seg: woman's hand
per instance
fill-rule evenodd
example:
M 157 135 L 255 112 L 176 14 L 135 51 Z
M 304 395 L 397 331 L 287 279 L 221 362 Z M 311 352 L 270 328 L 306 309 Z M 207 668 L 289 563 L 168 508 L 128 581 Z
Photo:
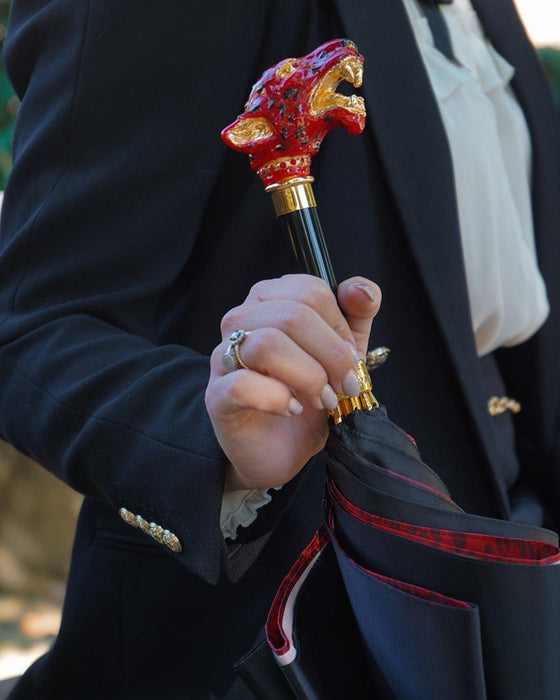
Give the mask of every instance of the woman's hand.
M 328 433 L 326 409 L 336 407 L 336 392 L 357 395 L 359 388 L 354 369 L 357 359 L 365 357 L 372 321 L 379 308 L 382 293 L 373 282 L 357 276 L 343 282 L 338 287 L 338 302 L 326 283 L 312 276 L 299 274 L 260 282 L 253 287 L 243 304 L 229 311 L 221 321 L 222 341 L 212 353 L 210 378 L 206 393 L 206 404 L 217 438 L 231 464 L 226 480 L 226 490 L 249 488 L 268 488 L 285 484 L 296 475 L 313 455 L 323 449 Z M 228 372 L 222 362 L 230 334 L 240 329 L 250 332 L 239 346 L 240 357 L 248 368 Z

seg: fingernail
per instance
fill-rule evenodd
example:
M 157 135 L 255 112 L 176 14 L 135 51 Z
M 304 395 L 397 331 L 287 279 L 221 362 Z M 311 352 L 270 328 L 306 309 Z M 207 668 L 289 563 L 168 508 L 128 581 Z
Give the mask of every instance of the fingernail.
M 292 397 L 289 401 L 288 406 L 288 410 L 290 414 L 294 416 L 299 415 L 303 412 L 303 407 L 301 403 Z
M 371 302 L 374 302 L 376 298 L 375 292 L 371 286 L 364 283 L 358 283 L 354 285 L 357 289 L 359 289 L 368 297 Z
M 336 408 L 338 404 L 338 400 L 335 392 L 329 384 L 326 384 L 323 388 L 320 394 L 321 401 L 325 409 L 332 409 Z
M 351 350 L 354 357 L 354 359 L 356 363 L 360 362 L 362 358 L 356 348 L 350 341 L 346 341 L 348 346 Z
M 346 395 L 351 396 L 358 396 L 360 393 L 360 384 L 358 380 L 357 376 L 354 370 L 350 370 L 345 377 L 342 383 L 342 387 Z

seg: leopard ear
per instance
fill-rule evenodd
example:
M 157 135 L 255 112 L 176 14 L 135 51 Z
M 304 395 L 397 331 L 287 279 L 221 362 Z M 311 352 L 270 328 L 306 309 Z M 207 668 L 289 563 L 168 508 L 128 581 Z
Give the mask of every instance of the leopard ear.
M 270 122 L 265 117 L 256 117 L 250 116 L 244 113 L 233 123 L 225 128 L 221 133 L 222 139 L 232 148 L 239 151 L 250 153 L 260 148 L 265 143 L 273 138 L 275 134 Z

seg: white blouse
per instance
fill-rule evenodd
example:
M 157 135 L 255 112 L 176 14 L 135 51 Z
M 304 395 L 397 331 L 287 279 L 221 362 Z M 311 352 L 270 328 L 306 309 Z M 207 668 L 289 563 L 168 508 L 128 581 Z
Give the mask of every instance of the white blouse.
M 482 356 L 501 346 L 516 345 L 529 338 L 546 320 L 549 310 L 544 282 L 537 266 L 530 190 L 531 182 L 531 140 L 524 115 L 509 85 L 515 69 L 499 55 L 485 37 L 477 16 L 468 0 L 454 0 L 452 4 L 439 5 L 450 32 L 454 53 L 460 65 L 449 60 L 435 48 L 429 26 L 416 0 L 403 0 L 413 28 L 417 43 L 436 97 L 450 146 L 453 164 L 463 251 L 472 322 L 478 354 Z
M 450 146 L 453 164 L 462 244 L 472 323 L 478 355 L 482 356 L 501 346 L 512 346 L 529 338 L 546 320 L 549 310 L 544 282 L 537 265 L 530 191 L 531 173 L 531 141 L 524 115 L 509 86 L 515 69 L 501 57 L 487 40 L 469 0 L 453 0 L 452 4 L 440 6 L 449 29 L 454 53 L 460 65 L 449 60 L 435 48 L 429 26 L 416 0 L 403 0 L 440 110 Z M 224 536 L 235 540 L 239 525 L 247 526 L 256 519 L 259 509 L 272 499 L 267 489 L 226 493 L 222 502 L 221 525 Z

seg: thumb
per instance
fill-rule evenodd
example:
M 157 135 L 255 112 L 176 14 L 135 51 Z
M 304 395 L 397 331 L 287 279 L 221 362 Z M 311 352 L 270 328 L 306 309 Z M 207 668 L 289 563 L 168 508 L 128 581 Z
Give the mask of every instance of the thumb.
M 366 355 L 372 322 L 380 307 L 382 294 L 379 286 L 364 277 L 354 277 L 344 281 L 338 286 L 337 295 L 340 306 L 347 319 L 350 328 L 353 334 L 358 351 L 362 357 Z

